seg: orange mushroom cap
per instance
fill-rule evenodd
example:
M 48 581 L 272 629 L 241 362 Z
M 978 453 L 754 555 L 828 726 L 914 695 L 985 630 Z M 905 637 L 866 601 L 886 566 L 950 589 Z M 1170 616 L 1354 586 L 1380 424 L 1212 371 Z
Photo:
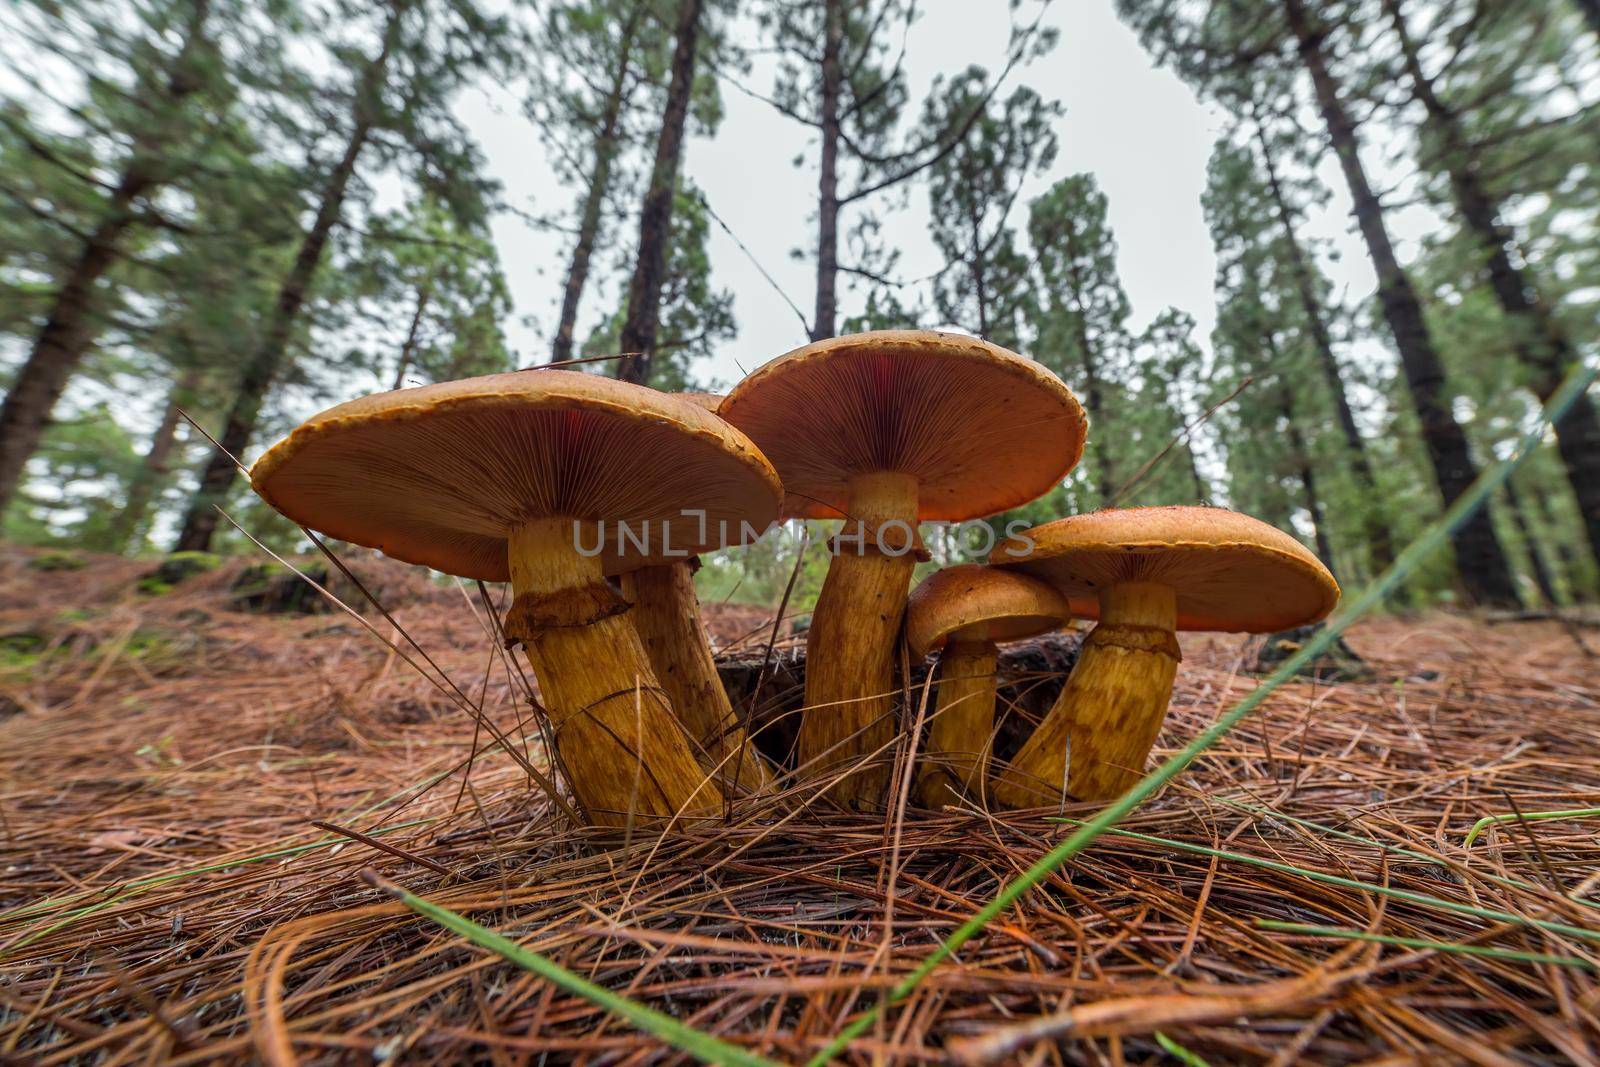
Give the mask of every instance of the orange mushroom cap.
M 1099 618 L 1099 593 L 1108 587 L 1129 582 L 1149 582 L 1169 586 L 1176 591 L 1177 629 L 1199 631 L 1272 632 L 1315 622 L 1327 616 L 1339 601 L 1339 587 L 1329 570 L 1297 539 L 1248 515 L 1194 505 L 1106 510 L 1055 520 L 1006 539 L 989 554 L 991 565 L 1018 569 L 1048 582 L 1070 598 L 1075 615 Z
M 977 564 L 962 564 L 936 571 L 921 582 L 909 596 L 906 620 L 906 639 L 912 653 L 920 658 L 943 646 L 952 633 L 972 627 L 984 626 L 984 638 L 995 643 L 1018 640 L 1057 629 L 1070 620 L 1072 613 L 1066 597 L 1048 584 L 1014 570 L 1001 570 Z
M 1076 396 L 1042 365 L 972 336 L 928 331 L 876 331 L 828 339 L 799 348 L 764 365 L 739 383 L 723 401 L 718 413 L 750 436 L 778 469 L 787 490 L 783 514 L 797 518 L 839 518 L 847 512 L 851 476 L 879 472 L 900 472 L 918 480 L 919 520 L 958 521 L 995 514 L 1037 498 L 1060 482 L 1081 458 L 1087 422 Z
M 512 529 L 535 519 L 561 518 L 620 524 L 649 532 L 646 550 L 607 529 L 601 556 L 607 573 L 616 574 L 745 541 L 743 530 L 763 531 L 777 516 L 782 489 L 773 468 L 744 434 L 692 402 L 640 386 L 578 371 L 539 370 L 499 374 L 365 396 L 316 414 L 265 453 L 251 470 L 251 484 L 267 502 L 297 523 L 399 559 L 469 578 L 497 581 L 508 579 L 507 538 Z

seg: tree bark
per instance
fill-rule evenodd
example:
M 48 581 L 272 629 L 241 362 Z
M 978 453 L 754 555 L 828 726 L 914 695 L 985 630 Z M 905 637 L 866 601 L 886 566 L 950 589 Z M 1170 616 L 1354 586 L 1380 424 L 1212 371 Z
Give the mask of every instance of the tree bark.
M 27 461 L 33 456 L 70 379 L 100 332 L 93 318 L 97 286 L 120 254 L 121 243 L 137 219 L 136 202 L 150 197 L 167 179 L 162 138 L 146 130 L 136 135 L 127 161 L 110 194 L 106 211 L 86 239 L 60 283 L 38 336 L 0 406 L 0 514 L 21 487 Z M 172 62 L 160 97 L 151 110 L 171 111 L 202 86 L 195 69 L 196 54 L 207 45 L 204 33 L 210 0 L 196 0 L 180 49 Z
M 821 95 L 819 115 L 820 157 L 816 299 L 811 335 L 813 342 L 834 336 L 837 329 L 838 224 L 839 208 L 837 175 L 840 134 L 839 109 L 843 76 L 841 62 L 843 31 L 842 0 L 824 0 L 824 37 L 820 71 Z
M 190 369 L 172 386 L 161 418 L 152 436 L 140 469 L 131 481 L 123 508 L 112 522 L 109 537 L 112 549 L 119 552 L 138 551 L 144 544 L 142 533 L 151 502 L 161 481 L 169 472 L 169 465 L 182 415 L 181 407 L 199 388 L 201 377 L 197 370 Z
M 1537 287 L 1511 259 L 1514 236 L 1502 221 L 1504 214 L 1480 178 L 1478 160 L 1455 112 L 1441 100 L 1422 67 L 1398 0 L 1382 0 L 1400 45 L 1401 55 L 1415 98 L 1424 108 L 1426 123 L 1443 146 L 1442 160 L 1461 218 L 1486 254 L 1489 285 L 1507 321 L 1510 342 L 1521 363 L 1532 373 L 1530 385 L 1541 401 L 1548 401 L 1578 357 Z M 1581 396 L 1554 428 L 1559 452 L 1581 513 L 1592 556 L 1600 563 L 1600 414 L 1591 395 Z
M 552 346 L 551 362 L 559 363 L 573 358 L 575 328 L 579 304 L 587 283 L 593 251 L 598 239 L 603 209 L 620 143 L 620 124 L 631 72 L 631 55 L 639 20 L 646 9 L 643 4 L 635 6 L 623 28 L 619 43 L 619 61 L 603 107 L 601 124 L 594 143 L 594 163 L 580 218 L 579 228 L 565 283 L 559 324 Z
M 1081 362 L 1085 377 L 1085 405 L 1091 421 L 1097 421 L 1102 413 L 1103 398 L 1100 387 L 1098 371 L 1098 356 L 1089 336 L 1083 298 L 1083 279 L 1076 263 L 1075 254 L 1078 234 L 1069 221 L 1066 233 L 1067 255 L 1072 287 L 1072 292 Z M 1114 495 L 1116 483 L 1110 458 L 1105 446 L 1103 433 L 1094 437 L 1092 442 L 1099 471 L 1098 483 L 1101 507 L 1110 506 Z
M 977 308 L 977 333 L 982 339 L 989 340 L 989 317 L 985 245 L 983 239 L 979 209 L 975 201 L 970 201 L 968 213 L 972 237 L 972 257 L 969 268 L 974 284 L 974 291 Z
M 1388 567 L 1394 560 L 1393 540 L 1381 502 L 1382 496 L 1365 446 L 1356 423 L 1308 260 L 1300 244 L 1292 215 L 1262 126 L 1256 118 L 1256 136 L 1266 170 L 1270 191 L 1299 298 L 1317 357 L 1318 365 L 1334 400 L 1336 415 L 1358 485 L 1367 497 L 1365 510 L 1367 542 L 1375 568 L 1380 571 Z
M 703 0 L 681 0 L 675 28 L 675 44 L 667 99 L 657 143 L 653 169 L 640 214 L 640 232 L 634 273 L 630 282 L 626 314 L 619 342 L 623 355 L 618 368 L 618 377 L 627 382 L 648 383 L 657 345 L 661 293 L 664 283 L 672 214 L 687 117 L 692 94 Z
M 1333 552 L 1327 532 L 1327 521 L 1322 502 L 1317 489 L 1315 475 L 1306 441 L 1296 419 L 1288 382 L 1281 380 L 1282 412 L 1286 422 L 1290 446 L 1293 452 L 1299 478 L 1303 486 L 1308 512 L 1311 516 L 1318 555 L 1331 573 L 1335 573 Z
M 1536 584 L 1545 606 L 1555 607 L 1560 605 L 1551 571 L 1541 551 L 1542 543 L 1529 524 L 1522 501 L 1512 479 L 1508 478 L 1504 484 L 1506 498 L 1513 521 L 1522 539 L 1533 571 Z
M 1187 461 L 1188 471 L 1196 494 L 1195 499 L 1195 504 L 1205 504 L 1209 499 L 1209 490 L 1199 471 L 1196 457 L 1192 445 L 1187 443 L 1182 448 Z
M 371 135 L 376 118 L 374 111 L 390 57 L 398 43 L 403 4 L 391 7 L 381 50 L 365 67 L 352 109 L 353 123 L 341 158 L 326 178 L 315 218 L 279 288 L 264 335 L 241 373 L 238 389 L 221 435 L 202 472 L 200 483 L 186 513 L 174 551 L 208 551 L 219 517 L 215 506 L 225 499 L 237 475 L 236 459 L 245 451 L 254 432 L 264 400 L 287 358 L 292 332 L 313 283 L 332 231 L 341 216 L 344 200 L 358 160 Z
M 392 386 L 393 391 L 404 388 L 406 374 L 411 368 L 420 339 L 421 325 L 431 298 L 431 278 L 419 287 L 416 295 L 413 315 L 409 324 L 406 338 L 401 347 Z
M 1448 504 L 1464 494 L 1478 475 L 1464 431 L 1451 410 L 1443 365 L 1429 335 L 1419 300 L 1394 251 L 1377 196 L 1373 192 L 1362 164 L 1354 122 L 1339 99 L 1339 88 L 1325 61 L 1322 32 L 1312 28 L 1303 0 L 1283 0 L 1286 19 L 1311 79 L 1319 108 L 1351 192 L 1356 218 L 1377 273 L 1379 301 L 1395 340 L 1437 484 Z M 1521 605 L 1511 570 L 1492 523 L 1488 504 L 1469 517 L 1453 537 L 1457 565 L 1468 599 L 1482 606 L 1513 607 Z
M 1599 42 L 1600 40 L 1600 0 L 1573 0 L 1574 4 L 1580 11 L 1589 27 Z

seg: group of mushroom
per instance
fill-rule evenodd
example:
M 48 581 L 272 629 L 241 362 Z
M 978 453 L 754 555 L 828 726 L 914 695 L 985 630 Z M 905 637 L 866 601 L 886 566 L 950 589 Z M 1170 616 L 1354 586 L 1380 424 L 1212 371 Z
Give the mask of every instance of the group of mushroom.
M 250 472 L 255 491 L 299 525 L 452 575 L 512 585 L 501 631 L 527 655 L 551 729 L 556 759 L 581 809 L 597 824 L 714 817 L 728 799 L 799 781 L 846 807 L 869 809 L 884 802 L 896 749 L 916 710 L 895 687 L 902 640 L 914 658 L 940 653 L 939 691 L 918 747 L 915 794 L 920 803 L 1023 807 L 1115 797 L 1139 777 L 1165 714 L 1180 656 L 1176 630 L 1274 631 L 1322 619 L 1339 597 L 1333 577 L 1297 539 L 1247 516 L 1212 507 L 1110 508 L 1008 533 L 981 564 L 947 566 L 910 591 L 915 564 L 928 558 L 918 524 L 983 519 L 1029 503 L 1058 486 L 1080 459 L 1088 423 L 1074 394 L 1042 365 L 973 337 L 925 331 L 877 331 L 816 342 L 766 363 L 723 396 L 665 393 L 591 373 L 557 369 L 522 371 L 375 394 L 320 412 L 267 452 Z M 791 768 L 772 765 L 749 738 L 719 680 L 693 585 L 698 554 L 747 543 L 788 519 L 843 519 L 807 635 L 805 696 Z M 996 644 L 1061 629 L 1074 619 L 1097 621 L 1058 700 L 1014 758 L 990 774 L 996 728 Z

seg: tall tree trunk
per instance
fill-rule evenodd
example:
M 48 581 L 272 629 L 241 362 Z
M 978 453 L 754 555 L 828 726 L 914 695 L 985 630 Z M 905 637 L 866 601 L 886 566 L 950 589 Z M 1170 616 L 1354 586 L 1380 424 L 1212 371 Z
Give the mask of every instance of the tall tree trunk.
M 1588 25 L 1598 41 L 1600 41 L 1600 0 L 1573 0 L 1574 5 L 1579 9 Z
M 1186 458 L 1188 471 L 1195 491 L 1195 504 L 1205 504 L 1209 498 L 1209 490 L 1199 470 L 1196 456 L 1191 442 L 1186 442 L 1183 447 L 1183 452 Z
M 819 119 L 820 159 L 816 301 L 811 336 L 813 342 L 834 336 L 837 329 L 837 292 L 839 205 L 837 176 L 840 123 L 839 109 L 843 77 L 841 54 L 843 38 L 843 0 L 824 0 L 824 36 L 820 70 L 821 95 Z
M 381 50 L 366 66 L 355 95 L 350 132 L 342 156 L 327 177 L 313 223 L 303 237 L 295 259 L 280 286 L 262 337 L 244 368 L 221 435 L 202 472 L 199 487 L 189 503 L 175 551 L 201 551 L 208 550 L 219 519 L 215 506 L 225 499 L 237 475 L 235 458 L 244 454 L 255 429 L 263 402 L 286 360 L 293 330 L 312 286 L 332 231 L 341 216 L 344 200 L 358 160 L 372 133 L 377 101 L 392 52 L 398 43 L 403 3 L 391 7 Z
M 1098 421 L 1102 414 L 1103 398 L 1100 386 L 1098 354 L 1089 336 L 1083 296 L 1084 283 L 1075 254 L 1079 241 L 1077 232 L 1069 218 L 1066 235 L 1067 258 L 1072 289 L 1073 310 L 1076 317 L 1076 330 L 1085 382 L 1084 401 L 1091 422 Z M 1091 438 L 1098 468 L 1098 486 L 1101 507 L 1111 506 L 1116 487 L 1112 463 L 1105 444 L 1106 435 L 1103 431 Z
M 148 127 L 135 136 L 129 156 L 108 197 L 106 209 L 60 281 L 44 323 L 0 406 L 0 514 L 18 492 L 27 462 L 36 451 L 56 405 L 73 374 L 93 344 L 99 332 L 95 317 L 96 291 L 101 280 L 120 255 L 121 244 L 137 218 L 136 203 L 149 197 L 168 179 L 163 138 Z M 208 46 L 204 33 L 210 0 L 196 0 L 186 27 L 184 41 L 170 65 L 159 99 L 152 102 L 151 111 L 171 112 L 202 86 L 196 67 L 198 54 Z
M 137 551 L 144 546 L 144 531 L 151 502 L 162 481 L 168 473 L 184 404 L 195 394 L 202 382 L 199 370 L 189 369 L 170 389 L 162 416 L 151 438 L 140 468 L 130 483 L 124 506 L 112 522 L 109 533 L 110 545 L 117 552 Z
M 1534 575 L 1537 587 L 1546 606 L 1554 607 L 1560 604 L 1551 572 L 1541 551 L 1542 541 L 1532 530 L 1513 479 L 1508 478 L 1504 484 L 1505 493 L 1512 519 L 1523 541 Z
M 630 282 L 626 314 L 620 338 L 623 356 L 618 368 L 618 377 L 628 382 L 648 383 L 657 346 L 661 293 L 663 287 L 673 207 L 685 129 L 692 94 L 703 0 L 681 0 L 675 27 L 675 42 L 667 99 L 657 143 L 653 169 L 640 214 L 640 232 L 634 273 Z
M 1337 419 L 1358 485 L 1366 495 L 1365 530 L 1373 565 L 1380 571 L 1388 567 L 1394 560 L 1393 542 L 1377 482 L 1365 445 L 1357 426 L 1310 266 L 1299 240 L 1295 225 L 1260 118 L 1255 116 L 1256 139 L 1263 158 L 1275 211 L 1281 230 L 1297 292 L 1311 337 L 1319 368 L 1334 400 Z
M 1317 489 L 1315 475 L 1306 441 L 1297 421 L 1288 382 L 1280 380 L 1281 408 L 1286 424 L 1290 447 L 1293 453 L 1299 479 L 1302 483 L 1308 512 L 1311 516 L 1318 555 L 1330 572 L 1334 571 L 1333 552 L 1327 533 L 1327 521 L 1321 498 Z
M 1546 544 L 1573 599 L 1581 599 L 1583 595 L 1583 562 L 1568 538 L 1556 538 Z M 1530 509 L 1544 529 L 1561 530 L 1565 524 L 1562 517 L 1558 515 L 1548 494 L 1536 491 L 1528 497 L 1519 495 L 1519 499 L 1526 502 L 1531 500 Z
M 409 324 L 406 337 L 400 350 L 392 386 L 393 391 L 404 388 L 406 375 L 411 368 L 420 341 L 421 327 L 431 296 L 432 280 L 431 275 L 418 289 L 415 300 L 414 311 Z
M 1443 149 L 1441 156 L 1461 218 L 1486 254 L 1489 284 L 1507 321 L 1510 342 L 1519 359 L 1532 375 L 1531 387 L 1541 401 L 1548 401 L 1578 358 L 1568 339 L 1535 285 L 1511 259 L 1512 233 L 1502 221 L 1503 212 L 1481 180 L 1477 157 L 1454 111 L 1441 100 L 1422 68 L 1398 0 L 1382 0 L 1400 45 L 1402 58 L 1416 100 L 1423 105 L 1427 125 Z M 1592 396 L 1582 395 L 1555 427 L 1558 450 L 1581 513 L 1592 556 L 1600 563 L 1600 415 Z
M 1377 273 L 1379 301 L 1395 340 L 1437 484 L 1448 504 L 1463 495 L 1478 475 L 1465 434 L 1451 410 L 1443 365 L 1429 335 L 1419 300 L 1394 251 L 1379 203 L 1361 163 L 1355 125 L 1339 98 L 1339 88 L 1325 61 L 1322 30 L 1312 28 L 1303 0 L 1283 0 L 1286 19 L 1312 81 L 1317 103 L 1351 192 L 1356 218 Z M 1483 606 L 1516 607 L 1520 602 L 1507 558 L 1495 532 L 1487 503 L 1468 519 L 1453 537 L 1457 565 L 1466 593 L 1472 601 Z
M 551 362 L 562 362 L 573 358 L 575 325 L 579 306 L 588 278 L 593 251 L 598 239 L 604 202 L 609 190 L 613 168 L 620 146 L 620 124 L 631 75 L 631 56 L 639 20 L 646 10 L 645 4 L 636 4 L 621 32 L 618 64 L 604 104 L 601 123 L 594 145 L 594 161 L 564 288 L 559 324 L 552 346 Z

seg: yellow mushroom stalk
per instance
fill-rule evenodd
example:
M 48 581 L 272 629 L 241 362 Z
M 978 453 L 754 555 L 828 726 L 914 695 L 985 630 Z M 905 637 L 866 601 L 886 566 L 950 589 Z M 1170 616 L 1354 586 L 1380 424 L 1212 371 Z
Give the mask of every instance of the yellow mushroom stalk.
M 1020 570 L 1050 584 L 1070 599 L 1075 613 L 1100 620 L 1085 639 L 1079 659 L 1054 706 L 993 786 L 997 801 L 1010 807 L 1058 804 L 1064 793 L 1082 801 L 1104 801 L 1122 794 L 1140 778 L 1167 711 L 1180 658 L 1177 631 L 1273 632 L 1318 621 L 1337 605 L 1339 590 L 1331 574 L 1299 540 L 1258 520 L 1232 511 L 1200 507 L 1161 507 L 1101 511 L 1046 523 L 1004 542 L 989 557 L 993 565 Z
M 693 404 L 638 386 L 578 372 L 551 370 L 490 376 L 364 397 L 316 415 L 265 454 L 252 471 L 252 485 L 263 498 L 294 521 L 399 559 L 471 579 L 512 582 L 513 600 L 503 625 L 506 635 L 525 649 L 553 728 L 557 760 L 581 805 L 595 823 L 618 826 L 678 817 L 703 818 L 722 809 L 722 791 L 706 776 L 627 615 L 629 605 L 604 579 L 667 561 L 672 551 L 697 553 L 722 546 L 728 532 L 763 528 L 775 518 L 782 490 L 771 467 L 744 435 Z
M 937 650 L 940 656 L 937 697 L 916 774 L 915 794 L 919 802 L 930 807 L 959 803 L 965 797 L 983 800 L 995 727 L 997 643 L 1022 639 L 1061 628 L 1070 618 L 1069 602 L 1051 586 L 1016 572 L 965 563 L 941 570 L 924 579 L 912 593 L 907 607 L 906 640 L 912 654 L 920 659 Z
M 848 807 L 873 808 L 883 803 L 898 730 L 894 664 L 912 571 L 922 550 L 916 527 L 927 520 L 956 522 L 991 515 L 1033 500 L 1053 488 L 1080 458 L 1086 425 L 1081 407 L 1066 385 L 1039 364 L 970 336 L 921 331 L 880 331 L 828 339 L 797 349 L 756 370 L 728 394 L 718 413 L 753 439 L 784 479 L 786 517 L 843 520 L 808 635 L 805 703 L 797 747 L 802 773 L 831 782 L 830 798 Z
M 703 624 L 694 583 L 694 565 L 687 561 L 640 568 L 621 577 L 623 596 L 633 604 L 631 620 L 659 682 L 685 731 L 699 751 L 702 766 L 716 774 L 725 790 L 734 793 L 758 793 L 772 784 L 771 771 L 747 736 L 721 682 Z
M 637 569 L 621 577 L 622 594 L 633 604 L 631 619 L 657 677 L 688 736 L 696 747 L 703 767 L 717 775 L 725 789 L 736 794 L 758 793 L 772 784 L 771 771 L 745 733 L 722 684 L 702 618 L 693 577 L 699 566 L 698 557 L 688 557 Z M 707 392 L 682 392 L 673 395 L 715 415 L 723 397 Z

